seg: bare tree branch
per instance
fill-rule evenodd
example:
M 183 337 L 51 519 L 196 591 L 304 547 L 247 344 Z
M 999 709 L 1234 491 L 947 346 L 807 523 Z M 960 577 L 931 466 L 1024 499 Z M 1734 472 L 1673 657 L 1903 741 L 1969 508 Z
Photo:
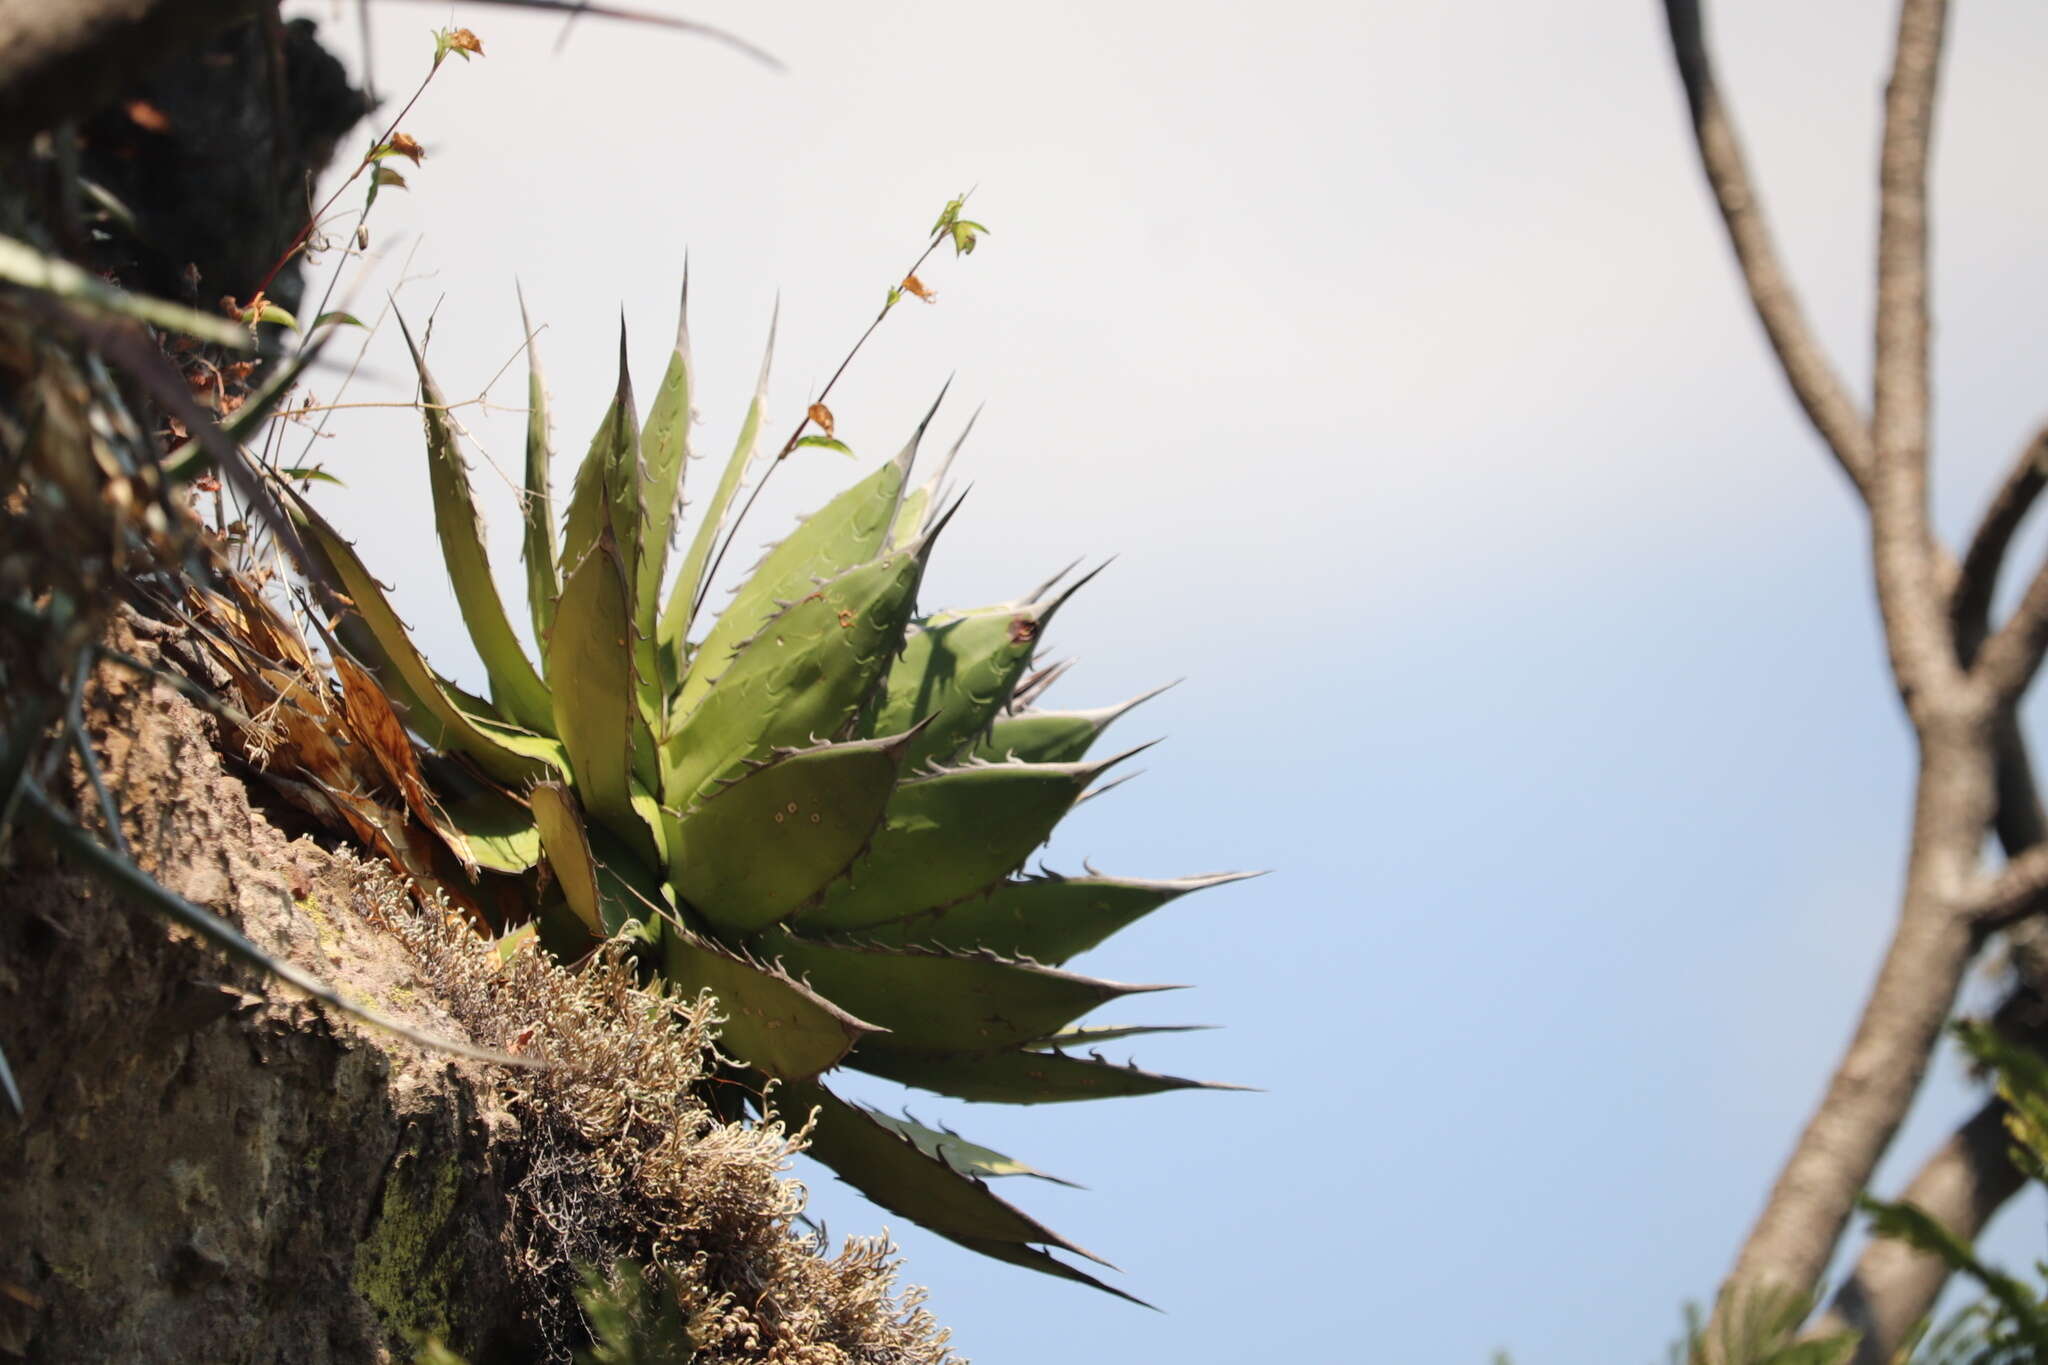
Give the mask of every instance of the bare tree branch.
M 1809 1328 L 1808 1337 L 1825 1337 L 1853 1328 L 1862 1335 L 1853 1365 L 1890 1365 L 1909 1328 L 1929 1314 L 1951 1274 L 1945 1263 L 1892 1240 L 1876 1239 L 1867 1246 L 1828 1310 Z M 2024 1187 L 2024 1175 L 2011 1162 L 2003 1129 L 2004 1105 L 1994 1098 L 1934 1152 L 1899 1197 L 1926 1209 L 1960 1240 L 1974 1241 L 2000 1207 Z M 2048 811 L 2044 811 L 2027 746 L 2015 716 L 2008 710 L 1998 720 L 1996 836 L 2009 860 L 2048 844 Z M 2006 936 L 2020 984 L 1995 1012 L 2000 1027 L 2027 1037 L 2039 1045 L 2048 1044 L 2048 920 L 2030 919 L 2010 925 Z M 1989 508 L 1965 563 L 1977 562 L 1987 601 L 1998 557 L 2034 493 L 2018 489 L 2033 456 L 2024 456 Z M 1959 617 L 1956 627 L 1959 657 L 1966 665 L 1980 637 Z
M 1728 1287 L 1816 1286 L 1859 1192 L 1911 1104 L 1969 961 L 1988 929 L 1972 920 L 1966 896 L 1976 892 L 1980 917 L 1999 912 L 1994 895 L 2030 901 L 2038 847 L 2048 830 L 2016 720 L 1969 670 L 1987 633 L 1990 598 L 2010 539 L 2048 477 L 2048 427 L 2029 447 L 1988 510 L 1962 566 L 1933 539 L 1926 500 L 1929 436 L 1927 163 L 1946 5 L 1937 0 L 1904 0 L 1886 105 L 1882 165 L 1875 404 L 1867 427 L 1805 325 L 1773 248 L 1707 59 L 1698 0 L 1666 0 L 1666 13 L 1703 163 L 1753 302 L 1795 395 L 1865 499 L 1872 517 L 1874 566 L 1893 672 L 1922 748 L 1912 847 L 1899 927 L 1849 1050 L 1737 1259 Z M 1980 1114 L 1951 1139 L 1906 1193 L 1970 1236 L 2020 1185 L 1990 1116 Z M 1899 1338 L 1892 1326 L 1918 1321 L 1947 1277 L 1944 1268 L 1887 1246 L 1868 1251 L 1831 1316 L 1871 1327 L 1859 1364 L 1888 1359 Z M 2014 866 L 1986 886 L 1976 871 L 1978 842 L 1992 816 Z M 2048 929 L 2024 923 L 2012 937 L 2048 938 Z M 2038 643 L 2015 633 L 2031 650 L 2026 676 L 2048 642 Z M 2048 980 L 2048 950 L 2033 965 Z
M 1816 1288 L 1860 1194 L 1911 1106 L 1979 940 L 1968 921 L 1927 896 L 1914 897 L 1909 890 L 1908 902 L 1849 1047 L 1779 1177 L 1729 1276 L 1730 1287 L 1788 1286 L 1806 1294 Z M 1923 808 L 1941 798 L 1923 797 Z
M 1976 922 L 1983 933 L 1993 932 L 2048 908 L 2048 846 L 2037 846 L 2012 859 L 1966 903 L 1966 911 Z
M 1953 592 L 1951 618 L 1962 661 L 1969 666 L 1988 633 L 1993 594 L 2012 538 L 2048 481 L 2048 423 L 2031 437 L 1985 510 L 1962 561 Z
M 1929 425 L 1927 169 L 1931 150 L 1932 117 L 1947 0 L 1907 0 L 1901 5 L 1893 69 L 1887 88 L 1881 149 L 1872 428 L 1875 451 L 1870 497 L 1876 584 L 1894 669 L 1911 709 L 1917 697 L 1958 679 L 1959 667 L 1946 607 L 1937 585 L 1927 491 Z
M 2010 618 L 1982 645 L 1971 674 L 1995 705 L 2009 706 L 2017 702 L 2033 679 L 2048 648 L 2048 563 L 2044 563 L 2028 586 Z
M 1797 401 L 1853 484 L 1867 500 L 1874 453 L 1865 418 L 1836 373 L 1809 326 L 1776 251 L 1761 202 L 1755 190 L 1734 127 L 1721 101 L 1705 44 L 1699 0 L 1666 0 L 1665 9 L 1679 72 L 1684 85 L 1702 165 L 1730 239 L 1749 297 Z
M 1903 0 L 1886 105 L 1881 170 L 1875 402 L 1867 431 L 1831 376 L 1815 387 L 1816 351 L 1772 339 L 1794 388 L 1865 497 L 1872 521 L 1873 567 L 1893 672 L 1921 747 L 1911 846 L 1898 925 L 1851 1042 L 1739 1254 L 1719 1303 L 1738 1306 L 1749 1293 L 1774 1287 L 1812 1293 L 1843 1231 L 1854 1204 L 1911 1105 L 1981 935 L 1964 904 L 1979 889 L 1978 845 L 1996 813 L 1995 714 L 1963 670 L 1950 624 L 1951 589 L 1960 575 L 1934 542 L 1926 503 L 1929 414 L 1926 185 L 1933 103 L 1946 11 L 1944 0 Z M 1667 0 L 1666 8 L 1706 168 L 1761 316 L 1787 286 L 1772 271 L 1760 289 L 1742 234 L 1760 239 L 1760 223 L 1706 68 L 1696 0 Z
M 1808 1337 L 1825 1337 L 1852 1328 L 1861 1334 L 1859 1349 L 1849 1365 L 1890 1365 L 1912 1326 L 1927 1316 L 1951 1274 L 1945 1262 L 1892 1239 L 1873 1239 L 1865 1249 L 1828 1310 L 1809 1328 Z M 1932 1154 L 1897 1197 L 1924 1209 L 1961 1241 L 1975 1241 L 2003 1205 L 2026 1186 L 2026 1176 L 2010 1159 L 2011 1138 L 2004 1124 L 2009 1107 L 1993 1095 Z M 2021 982 L 1995 1012 L 1994 1023 L 2006 1035 L 2036 1048 L 2048 1045 L 2048 923 L 2036 919 L 2015 926 L 2010 936 L 2014 964 Z M 2002 839 L 2025 821 L 2000 821 Z M 2036 800 L 2031 809 L 2038 843 L 2040 808 Z
M 2030 849 L 2048 842 L 2048 811 L 2044 808 L 2033 772 L 2029 749 L 2015 717 L 2007 713 L 1999 722 L 1997 779 L 1998 809 L 1993 828 L 2008 858 L 2016 857 Z

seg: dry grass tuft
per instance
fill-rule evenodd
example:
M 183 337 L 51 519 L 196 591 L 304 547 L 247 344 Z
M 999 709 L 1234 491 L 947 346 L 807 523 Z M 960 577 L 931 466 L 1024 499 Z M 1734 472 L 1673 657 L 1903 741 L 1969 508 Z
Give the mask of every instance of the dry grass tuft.
M 806 1192 L 784 1172 L 804 1140 L 777 1119 L 756 1125 L 722 1123 L 699 1097 L 717 1021 L 710 996 L 686 1004 L 639 988 L 625 955 L 612 948 L 573 972 L 556 965 L 528 941 L 506 959 L 453 915 L 416 915 L 395 909 L 392 928 L 418 959 L 434 993 L 480 1044 L 547 1059 L 549 1070 L 504 1073 L 506 1096 L 524 1128 L 529 1161 L 515 1181 L 523 1264 L 551 1351 L 561 1360 L 586 1332 L 573 1298 L 584 1272 L 628 1262 L 649 1268 L 674 1296 L 700 1362 L 772 1362 L 776 1365 L 965 1365 L 948 1348 L 949 1335 L 923 1307 L 921 1289 L 896 1290 L 894 1250 L 885 1239 L 851 1239 L 829 1259 L 817 1238 L 795 1232 Z M 404 904 L 396 889 L 386 905 Z

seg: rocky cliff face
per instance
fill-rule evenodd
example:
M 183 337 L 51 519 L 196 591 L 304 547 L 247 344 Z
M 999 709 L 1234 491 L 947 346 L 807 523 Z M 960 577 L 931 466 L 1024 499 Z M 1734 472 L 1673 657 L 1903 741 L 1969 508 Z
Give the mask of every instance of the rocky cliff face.
M 64 863 L 32 829 L 18 829 L 0 871 L 0 1038 L 24 1092 L 25 1119 L 0 1118 L 0 1357 L 45 1362 L 341 1363 L 410 1359 L 431 1338 L 478 1364 L 567 1360 L 587 1328 L 574 1293 L 590 1270 L 632 1277 L 653 1266 L 665 1346 L 701 1363 L 943 1365 L 954 1357 L 916 1290 L 898 1293 L 887 1242 L 853 1239 L 835 1257 L 793 1228 L 804 1194 L 783 1172 L 799 1143 L 778 1125 L 721 1124 L 697 1097 L 712 1008 L 645 995 L 623 958 L 565 971 L 531 948 L 505 956 L 457 920 L 416 914 L 382 867 L 278 831 L 221 760 L 213 721 L 160 681 L 103 663 L 89 688 L 88 727 L 138 864 L 170 889 L 230 920 L 267 951 L 319 975 L 350 999 L 418 1030 L 548 1063 L 538 1071 L 469 1061 L 416 1045 L 290 993 Z M 160 658 L 146 621 L 117 622 L 116 647 L 146 661 Z M 74 808 L 97 809 L 77 772 Z
M 409 1335 L 431 1331 L 485 1358 L 533 1344 L 509 1296 L 510 1212 L 501 1177 L 518 1129 L 482 1067 L 425 1051 L 296 998 L 61 863 L 24 832 L 0 876 L 0 1033 L 25 1096 L 25 1122 L 0 1121 L 0 1352 L 40 1362 L 363 1361 L 409 1355 Z M 419 962 L 373 921 L 402 909 L 377 869 L 274 829 L 217 759 L 206 718 L 166 688 L 103 666 L 91 726 L 138 862 L 168 887 L 234 921 L 256 942 L 405 1021 L 461 1039 L 464 1030 L 421 989 Z

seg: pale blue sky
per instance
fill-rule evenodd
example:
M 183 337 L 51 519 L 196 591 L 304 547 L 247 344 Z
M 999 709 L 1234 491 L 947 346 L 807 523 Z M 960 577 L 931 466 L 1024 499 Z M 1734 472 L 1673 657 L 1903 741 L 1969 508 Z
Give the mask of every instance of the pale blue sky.
M 622 306 L 643 388 L 657 378 L 686 247 L 709 450 L 735 429 L 778 290 L 777 430 L 809 401 L 956 191 L 994 231 L 976 256 L 925 271 L 941 302 L 894 315 L 832 400 L 864 467 L 893 449 L 949 374 L 945 432 L 988 403 L 958 470 L 974 491 L 926 583 L 934 606 L 1005 599 L 1079 553 L 1123 555 L 1058 621 L 1054 646 L 1083 660 L 1055 697 L 1092 706 L 1186 673 L 1190 681 L 1122 723 L 1121 739 L 1170 733 L 1139 780 L 1070 820 L 1048 861 L 1153 876 L 1267 866 L 1274 876 L 1180 901 L 1078 964 L 1107 976 L 1195 985 L 1103 1016 L 1227 1026 L 1139 1046 L 1143 1064 L 1266 1088 L 1029 1110 L 913 1100 L 914 1109 L 1090 1188 L 1004 1191 L 1113 1261 L 1164 1316 L 959 1252 L 803 1169 L 835 1233 L 891 1228 L 963 1352 L 979 1362 L 1341 1360 L 1477 1362 L 1504 1345 L 1525 1365 L 1659 1360 L 1684 1298 L 1709 1295 L 1832 1061 L 1888 927 L 1902 854 L 1909 752 L 1874 630 L 1860 522 L 1770 367 L 1703 194 L 1653 0 L 1550 4 L 724 4 L 678 10 L 740 31 L 788 64 L 780 75 L 706 42 L 584 19 L 556 56 L 559 27 L 481 5 L 373 5 L 377 80 L 402 101 L 446 21 L 478 30 L 489 58 L 443 71 L 406 126 L 430 154 L 371 222 L 383 263 L 352 306 L 368 317 L 410 253 L 409 314 L 440 306 L 432 358 L 450 395 L 474 393 L 516 349 L 515 275 L 540 321 L 564 450 L 578 449 L 605 402 Z M 1958 9 L 1937 158 L 1940 522 L 1956 529 L 2043 409 L 2043 12 L 1988 4 Z M 1723 0 L 1712 29 L 1792 266 L 1843 367 L 1863 375 L 1876 104 L 1887 41 L 1881 5 Z M 355 411 L 319 449 L 352 488 L 326 498 L 446 668 L 475 674 L 438 571 L 415 418 Z M 850 475 L 820 452 L 779 477 L 760 539 Z M 1969 1103 L 1952 1075 L 1916 1116 L 1889 1170 L 1907 1170 Z M 351 399 L 404 397 L 404 357 L 382 336 Z M 486 450 L 516 469 L 519 417 L 470 415 Z M 509 489 L 482 474 L 504 572 L 517 552 Z M 2013 1260 L 2041 1254 L 2037 1201 L 1998 1240 Z M 350 46 L 354 5 L 305 4 Z

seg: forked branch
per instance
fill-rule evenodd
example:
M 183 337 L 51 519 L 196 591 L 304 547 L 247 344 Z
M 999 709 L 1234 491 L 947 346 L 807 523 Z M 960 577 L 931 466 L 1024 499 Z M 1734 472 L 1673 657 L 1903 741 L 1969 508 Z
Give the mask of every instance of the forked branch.
M 2012 538 L 2048 482 L 2048 424 L 2044 424 L 2029 440 L 1985 510 L 1961 563 L 1953 597 L 1952 620 L 1963 663 L 1970 664 L 1988 633 L 1992 600 Z
M 2044 653 L 2048 651 L 2048 563 L 2044 563 L 2028 586 L 2010 618 L 1983 643 L 1971 672 L 1995 705 L 2008 708 L 2015 704 L 2038 672 Z
M 1763 1292 L 1813 1292 L 1861 1192 L 1908 1111 L 1982 933 L 1971 897 L 1991 898 L 1978 872 L 1979 844 L 1998 807 L 1997 739 L 2002 721 L 1962 663 L 1950 612 L 1962 572 L 1933 539 L 1928 509 L 1929 397 L 1926 185 L 1936 81 L 1946 10 L 1943 0 L 1903 0 L 1886 102 L 1882 148 L 1874 390 L 1866 422 L 1809 329 L 1780 264 L 1707 57 L 1698 0 L 1666 0 L 1666 13 L 1700 155 L 1751 299 L 1794 394 L 1865 501 L 1871 520 L 1874 574 L 1892 670 L 1920 744 L 1911 852 L 1896 931 L 1851 1043 L 1740 1252 L 1722 1303 Z M 2025 895 L 2022 867 L 2003 891 Z
M 1868 425 L 1812 331 L 1782 265 L 1731 120 L 1722 103 L 1705 44 L 1699 0 L 1666 0 L 1665 10 L 1704 171 L 1730 239 L 1748 294 L 1797 401 L 1853 484 L 1867 497 L 1873 454 Z

